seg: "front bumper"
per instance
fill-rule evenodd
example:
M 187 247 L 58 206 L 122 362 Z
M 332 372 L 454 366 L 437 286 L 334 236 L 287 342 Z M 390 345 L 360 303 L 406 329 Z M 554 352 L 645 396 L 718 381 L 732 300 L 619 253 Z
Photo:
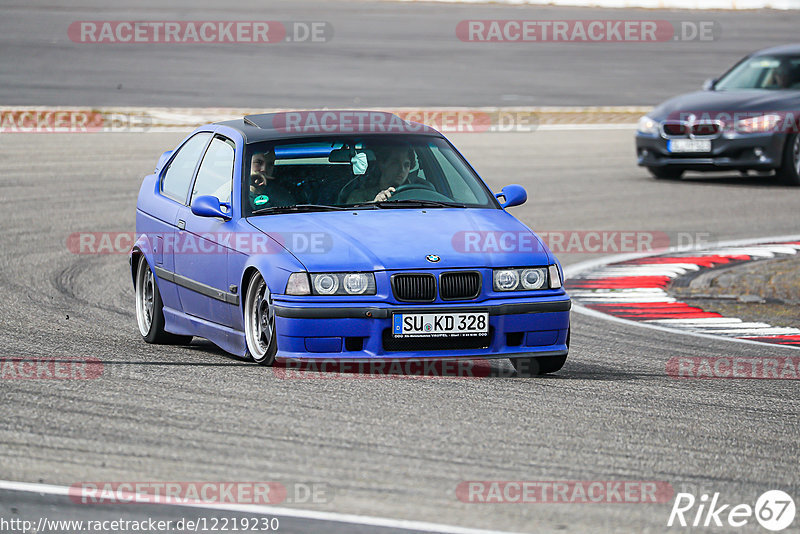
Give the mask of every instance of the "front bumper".
M 701 171 L 738 170 L 761 170 L 766 171 L 778 168 L 781 164 L 786 134 L 772 132 L 757 134 L 726 134 L 711 140 L 711 153 L 670 153 L 667 149 L 667 139 L 657 134 L 651 135 L 638 132 L 636 136 L 637 161 L 639 166 Z M 761 151 L 760 155 L 756 155 L 756 149 Z
M 349 305 L 343 304 L 310 306 L 306 303 L 276 300 L 274 304 L 278 347 L 277 357 L 288 359 L 331 359 L 358 360 L 382 358 L 400 359 L 503 358 L 565 355 L 571 303 L 568 296 L 564 295 L 529 299 L 514 298 L 489 300 L 478 304 L 440 305 Z M 393 313 L 451 313 L 484 311 L 489 313 L 489 336 L 478 343 L 472 338 L 408 340 L 398 341 L 391 336 L 392 318 Z

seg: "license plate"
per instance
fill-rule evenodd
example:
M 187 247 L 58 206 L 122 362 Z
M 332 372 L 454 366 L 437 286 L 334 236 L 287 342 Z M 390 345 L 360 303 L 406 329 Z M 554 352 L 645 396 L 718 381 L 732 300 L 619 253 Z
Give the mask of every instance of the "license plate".
M 673 153 L 684 152 L 682 153 L 691 152 L 711 152 L 711 140 L 687 139 L 674 139 L 668 140 L 667 147 L 669 152 Z
M 489 333 L 489 314 L 485 312 L 468 312 L 466 313 L 435 313 L 417 314 L 399 313 L 393 314 L 393 337 L 397 338 L 418 337 L 462 337 L 485 336 Z

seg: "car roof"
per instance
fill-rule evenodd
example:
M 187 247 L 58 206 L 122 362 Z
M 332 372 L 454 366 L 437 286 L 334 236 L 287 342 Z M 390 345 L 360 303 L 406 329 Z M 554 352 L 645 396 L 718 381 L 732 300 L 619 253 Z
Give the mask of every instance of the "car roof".
M 440 137 L 444 137 L 440 132 L 426 125 L 406 120 L 394 114 L 380 111 L 356 110 L 315 110 L 311 111 L 293 111 L 248 115 L 240 119 L 218 122 L 213 124 L 230 127 L 240 132 L 247 143 L 276 140 L 335 136 L 340 135 L 398 135 L 413 134 Z
M 782 45 L 760 50 L 752 54 L 753 56 L 774 55 L 789 55 L 796 54 L 800 55 L 800 44 L 785 44 L 787 45 Z

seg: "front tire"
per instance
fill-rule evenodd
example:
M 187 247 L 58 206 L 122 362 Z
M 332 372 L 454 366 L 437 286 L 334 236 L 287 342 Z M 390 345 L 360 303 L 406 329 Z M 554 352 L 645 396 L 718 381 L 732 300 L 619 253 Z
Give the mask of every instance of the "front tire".
M 786 144 L 783 155 L 781 167 L 777 171 L 776 175 L 780 180 L 784 184 L 796 186 L 800 185 L 800 134 L 794 133 L 787 138 Z
M 147 263 L 143 255 L 138 262 L 135 287 L 137 324 L 144 341 L 151 344 L 189 344 L 193 336 L 186 336 L 169 333 L 164 330 L 165 322 L 161 297 L 151 269 Z
M 563 367 L 567 359 L 567 355 L 561 356 L 536 357 L 528 358 L 512 358 L 511 362 L 519 377 L 529 377 L 542 375 L 557 372 Z M 571 331 L 568 330 L 566 344 L 569 349 Z
M 270 291 L 260 273 L 256 273 L 248 286 L 244 304 L 244 319 L 246 342 L 248 355 L 258 364 L 270 366 L 274 363 L 277 350 L 274 309 Z
M 670 168 L 664 167 L 647 167 L 648 170 L 653 177 L 657 179 L 668 180 L 678 180 L 681 178 L 684 171 L 679 169 Z

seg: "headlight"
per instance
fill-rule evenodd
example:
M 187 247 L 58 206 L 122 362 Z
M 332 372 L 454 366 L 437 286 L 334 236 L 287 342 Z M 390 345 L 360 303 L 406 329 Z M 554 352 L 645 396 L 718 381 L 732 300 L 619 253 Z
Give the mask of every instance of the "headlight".
M 547 267 L 514 269 L 499 269 L 493 271 L 493 286 L 495 291 L 528 291 L 544 289 L 556 289 L 561 287 L 561 281 L 557 265 L 551 265 Z
M 326 274 L 317 274 L 313 275 L 313 287 L 316 292 L 323 295 L 335 294 L 339 287 L 339 280 L 337 276 L 333 274 Z
M 369 277 L 364 273 L 352 273 L 344 276 L 343 284 L 345 291 L 349 294 L 363 294 L 369 288 Z
M 519 274 L 517 270 L 503 270 L 501 271 L 494 271 L 494 287 L 496 291 L 511 291 L 517 288 L 519 280 Z
M 659 124 L 654 120 L 647 116 L 644 116 L 639 119 L 637 127 L 638 132 L 648 134 L 657 134 L 659 131 Z
M 293 273 L 290 277 L 287 286 L 286 294 L 293 295 L 376 295 L 376 285 L 374 273 L 310 273 L 311 281 L 309 285 L 309 273 Z
M 541 289 L 545 284 L 547 280 L 547 271 L 544 269 L 527 269 L 522 271 L 520 278 L 522 288 L 525 290 L 532 290 Z
M 775 129 L 782 119 L 781 115 L 764 115 L 760 116 L 743 119 L 736 122 L 736 131 L 740 133 L 756 133 L 770 131 Z

